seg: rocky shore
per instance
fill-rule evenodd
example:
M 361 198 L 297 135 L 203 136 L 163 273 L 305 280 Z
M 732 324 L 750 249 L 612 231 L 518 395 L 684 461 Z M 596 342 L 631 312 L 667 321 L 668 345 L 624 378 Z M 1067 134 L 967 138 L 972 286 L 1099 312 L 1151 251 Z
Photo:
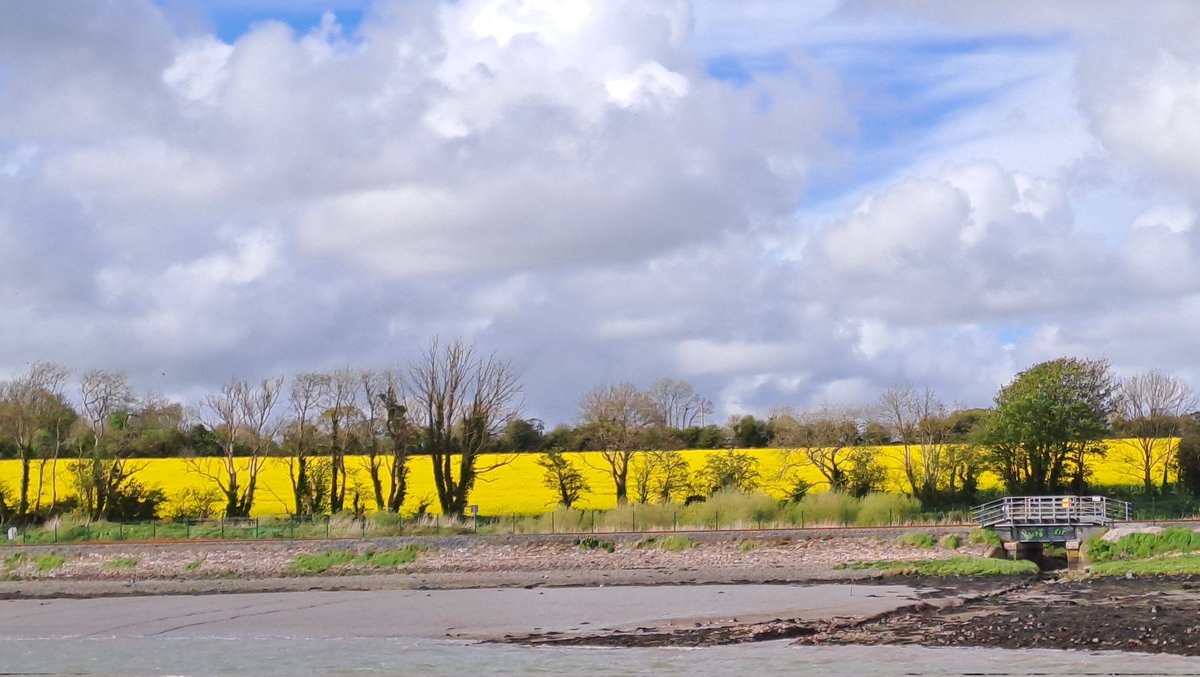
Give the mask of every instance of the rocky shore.
M 1027 582 L 1005 589 L 973 593 L 951 604 L 929 604 L 884 614 L 879 617 L 831 624 L 797 640 L 801 644 L 913 644 L 926 646 L 985 647 L 1016 649 L 1069 649 L 1200 655 L 1200 583 L 1195 577 L 1120 578 L 1047 579 Z M 911 581 L 954 589 L 957 581 Z M 889 578 L 889 584 L 903 582 Z
M 327 541 L 286 541 L 87 545 L 26 547 L 1 550 L 0 598 L 150 594 L 193 594 L 282 590 L 419 589 L 550 586 L 635 585 L 699 583 L 793 582 L 861 577 L 870 573 L 836 569 L 844 563 L 880 560 L 924 560 L 985 553 L 982 546 L 967 546 L 954 550 L 896 545 L 892 539 L 875 536 L 732 538 L 676 541 L 671 548 L 664 548 L 661 536 L 605 540 L 601 537 L 577 544 L 576 539 L 493 539 L 457 536 L 440 538 Z M 298 557 L 335 552 L 383 552 L 407 547 L 420 549 L 414 562 L 389 567 L 353 562 L 339 564 L 318 575 L 304 575 L 293 567 Z M 43 560 L 48 554 L 63 558 L 61 564 L 48 567 Z

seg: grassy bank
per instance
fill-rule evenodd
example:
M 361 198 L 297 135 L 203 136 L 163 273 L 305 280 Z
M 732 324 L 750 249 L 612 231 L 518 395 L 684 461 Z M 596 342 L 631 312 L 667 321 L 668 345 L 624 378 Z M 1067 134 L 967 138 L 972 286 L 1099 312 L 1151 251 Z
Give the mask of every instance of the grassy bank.
M 762 493 L 720 492 L 705 501 L 684 506 L 672 503 L 629 504 L 609 510 L 561 509 L 538 515 L 515 515 L 457 519 L 436 515 L 405 517 L 395 513 L 340 514 L 303 520 L 263 517 L 240 520 L 169 520 L 134 523 L 94 521 L 68 514 L 42 525 L 19 529 L 15 541 L 0 540 L 6 545 L 88 542 L 279 539 L 362 538 L 421 535 L 486 534 L 551 534 L 730 530 L 856 526 L 904 526 L 963 522 L 968 516 L 964 513 L 925 513 L 917 500 L 894 494 L 874 494 L 861 498 L 835 493 L 816 493 L 794 502 L 783 502 Z

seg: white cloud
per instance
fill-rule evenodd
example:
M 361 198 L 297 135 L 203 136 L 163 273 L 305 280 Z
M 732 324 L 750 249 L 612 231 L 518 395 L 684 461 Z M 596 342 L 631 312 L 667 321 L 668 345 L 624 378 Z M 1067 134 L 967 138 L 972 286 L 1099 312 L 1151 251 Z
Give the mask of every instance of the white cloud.
M 460 0 L 456 2 L 305 3 L 312 12 L 367 6 L 360 25 L 349 31 L 328 13 L 310 30 L 266 20 L 228 44 L 203 31 L 176 32 L 155 2 L 70 4 L 0 3 L 0 299 L 0 371 L 36 358 L 127 369 L 162 391 L 194 392 L 229 375 L 400 362 L 433 335 L 465 335 L 519 364 L 533 412 L 553 422 L 570 418 L 577 395 L 602 382 L 684 376 L 730 413 L 862 399 L 897 381 L 928 384 L 947 398 L 980 405 L 1020 367 L 1063 354 L 1109 356 L 1123 369 L 1154 367 L 1191 374 L 1187 356 L 1195 354 L 1200 166 L 1200 52 L 1194 45 L 1195 3 L 1097 2 L 1085 12 L 1045 3 L 818 2 Z M 750 80 L 724 83 L 708 75 L 711 57 L 745 64 Z M 293 11 L 291 3 L 256 0 L 246 8 Z

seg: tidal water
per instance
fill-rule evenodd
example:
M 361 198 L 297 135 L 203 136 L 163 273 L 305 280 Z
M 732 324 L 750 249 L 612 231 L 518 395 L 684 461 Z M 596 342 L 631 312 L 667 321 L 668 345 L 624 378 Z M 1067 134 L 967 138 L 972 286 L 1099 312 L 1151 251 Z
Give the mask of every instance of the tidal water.
M 937 649 L 914 647 L 799 647 L 784 641 L 747 645 L 691 649 L 538 648 L 429 640 L 363 638 L 288 639 L 279 637 L 230 639 L 189 637 L 185 638 L 72 638 L 0 640 L 0 675 L 172 676 L 275 675 L 442 675 L 459 677 L 481 675 L 826 675 L 834 677 L 865 677 L 881 675 L 1200 675 L 1200 661 L 1192 658 L 1110 652 L 1020 651 L 989 649 Z

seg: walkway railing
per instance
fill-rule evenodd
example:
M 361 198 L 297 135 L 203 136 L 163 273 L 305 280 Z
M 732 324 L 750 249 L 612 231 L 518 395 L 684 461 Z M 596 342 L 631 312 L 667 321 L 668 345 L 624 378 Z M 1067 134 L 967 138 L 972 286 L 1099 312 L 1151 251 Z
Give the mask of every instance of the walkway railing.
M 972 510 L 972 522 L 984 527 L 1008 527 L 1064 525 L 1086 525 L 1109 526 L 1118 521 L 1128 521 L 1131 513 L 1130 503 L 1102 496 L 1078 496 L 1058 495 L 1047 496 L 1006 497 L 978 506 Z

